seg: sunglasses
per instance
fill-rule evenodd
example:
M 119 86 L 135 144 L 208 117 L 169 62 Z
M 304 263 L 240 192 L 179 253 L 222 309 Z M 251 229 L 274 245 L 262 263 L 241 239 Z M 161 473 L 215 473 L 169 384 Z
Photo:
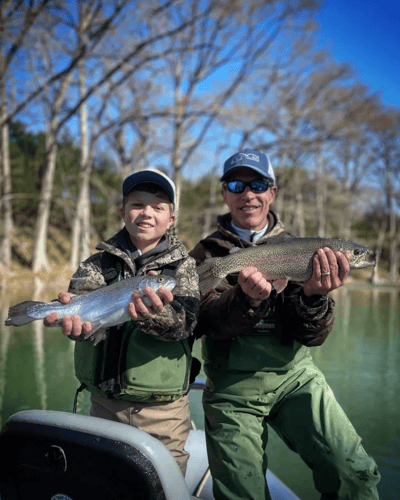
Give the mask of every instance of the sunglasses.
M 270 182 L 263 180 L 255 180 L 248 182 L 238 180 L 226 182 L 226 187 L 229 192 L 238 194 L 243 192 L 247 186 L 250 186 L 251 191 L 257 193 L 262 193 L 267 191 L 270 186 Z

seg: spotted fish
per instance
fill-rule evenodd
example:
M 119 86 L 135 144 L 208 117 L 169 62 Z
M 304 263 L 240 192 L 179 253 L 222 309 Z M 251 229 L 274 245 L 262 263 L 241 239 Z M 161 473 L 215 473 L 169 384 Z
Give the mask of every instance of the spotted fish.
M 203 296 L 217 286 L 227 275 L 240 272 L 245 267 L 254 266 L 265 275 L 266 279 L 272 282 L 275 289 L 279 293 L 286 287 L 289 280 L 300 283 L 304 283 L 311 278 L 313 267 L 313 256 L 318 249 L 327 247 L 333 250 L 342 252 L 348 257 L 351 269 L 359 269 L 375 265 L 374 261 L 367 260 L 369 256 L 373 254 L 373 250 L 365 246 L 347 240 L 324 238 L 315 238 L 287 237 L 278 236 L 267 239 L 265 244 L 254 246 L 244 249 L 235 249 L 227 256 L 207 259 L 197 267 L 200 283 L 200 291 Z

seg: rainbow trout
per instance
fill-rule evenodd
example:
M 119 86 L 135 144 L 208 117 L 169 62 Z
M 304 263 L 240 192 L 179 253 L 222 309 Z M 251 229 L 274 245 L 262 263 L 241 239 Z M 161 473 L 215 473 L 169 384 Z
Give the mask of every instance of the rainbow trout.
M 282 237 L 276 236 L 266 240 L 264 244 L 244 249 L 233 249 L 229 255 L 222 257 L 216 257 L 207 259 L 197 267 L 200 281 L 200 291 L 203 296 L 217 286 L 227 275 L 240 272 L 244 268 L 248 266 L 254 266 L 265 275 L 266 279 L 272 282 L 275 289 L 280 293 L 286 287 L 289 280 L 300 283 L 304 283 L 311 278 L 313 267 L 313 256 L 318 249 L 327 247 L 335 251 L 341 251 L 348 257 L 351 269 L 359 269 L 374 265 L 374 261 L 367 260 L 368 255 L 373 254 L 373 250 L 365 246 L 346 240 L 323 238 Z
M 133 292 L 138 292 L 142 297 L 146 305 L 150 306 L 151 302 L 144 294 L 144 288 L 151 287 L 157 292 L 160 287 L 165 287 L 172 291 L 175 286 L 175 278 L 164 275 L 130 277 L 87 293 L 73 296 L 70 303 L 65 305 L 58 301 L 46 303 L 35 301 L 26 301 L 14 306 L 9 309 L 9 315 L 5 322 L 5 326 L 21 326 L 36 320 L 41 320 L 55 311 L 58 315 L 58 321 L 51 326 L 61 326 L 63 317 L 71 315 L 78 315 L 82 318 L 82 322 L 87 321 L 91 323 L 93 330 L 88 336 L 84 337 L 97 342 L 101 340 L 103 335 L 95 336 L 96 331 L 120 324 L 130 320 L 127 309 Z

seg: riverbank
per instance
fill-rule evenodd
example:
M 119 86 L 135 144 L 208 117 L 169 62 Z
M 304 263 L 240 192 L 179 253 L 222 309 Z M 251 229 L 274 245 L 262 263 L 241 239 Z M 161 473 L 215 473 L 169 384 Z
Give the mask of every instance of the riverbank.
M 9 272 L 0 272 L 0 289 L 4 287 L 11 288 L 35 288 L 40 283 L 46 284 L 47 287 L 54 288 L 58 288 L 63 285 L 64 289 L 68 284 L 73 271 L 65 266 L 58 266 L 48 271 L 43 271 L 39 273 L 33 273 L 32 271 L 25 269 L 11 269 Z
M 40 283 L 48 288 L 55 288 L 59 290 L 63 290 L 67 288 L 71 277 L 74 271 L 68 267 L 67 263 L 61 265 L 58 263 L 52 263 L 51 270 L 34 273 L 29 269 L 13 264 L 9 270 L 0 271 L 0 290 L 4 288 L 10 289 L 17 288 L 36 288 Z M 359 286 L 385 288 L 400 287 L 400 279 L 395 283 L 390 282 L 387 277 L 387 273 L 383 271 L 379 271 L 379 280 L 375 283 L 371 283 L 371 270 L 368 268 L 361 270 L 353 270 L 350 274 L 346 281 L 346 286 Z

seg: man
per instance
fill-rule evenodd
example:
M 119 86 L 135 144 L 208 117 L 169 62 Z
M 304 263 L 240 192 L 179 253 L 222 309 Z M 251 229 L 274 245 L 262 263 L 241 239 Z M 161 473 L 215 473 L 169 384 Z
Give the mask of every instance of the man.
M 198 335 L 203 335 L 203 354 L 207 379 L 207 387 L 203 397 L 208 454 L 214 483 L 214 495 L 217 500 L 257 500 L 270 499 L 266 479 L 267 462 L 266 449 L 269 424 L 293 451 L 298 453 L 312 470 L 315 487 L 321 494 L 321 499 L 378 499 L 376 485 L 380 478 L 375 462 L 364 450 L 359 437 L 335 398 L 322 373 L 312 361 L 309 347 L 321 345 L 332 329 L 334 302 L 328 293 L 344 284 L 350 270 L 347 256 L 324 247 L 314 257 L 312 278 L 302 286 L 290 283 L 279 295 L 256 267 L 246 267 L 237 275 L 230 275 L 216 288 L 203 297 L 197 329 Z M 222 182 L 222 195 L 231 212 L 218 219 L 218 230 L 197 244 L 190 254 L 200 263 L 209 257 L 227 255 L 233 247 L 245 248 L 266 243 L 270 237 L 287 234 L 279 218 L 269 207 L 277 193 L 274 173 L 267 156 L 257 151 L 246 148 L 225 161 Z
M 141 170 L 127 177 L 123 182 L 120 214 L 125 223 L 124 228 L 107 241 L 97 245 L 97 252 L 81 264 L 71 280 L 69 292 L 82 294 L 118 280 L 149 274 L 172 274 L 177 282 L 173 292 L 162 287 L 158 295 L 151 287 L 143 290 L 152 304 L 148 307 L 138 293 L 134 293 L 127 309 L 132 320 L 107 330 L 105 340 L 95 345 L 84 338 L 93 331 L 90 322 L 83 323 L 79 315 L 63 317 L 62 333 L 77 341 L 75 352 L 75 373 L 81 385 L 91 392 L 91 415 L 128 424 L 147 432 L 160 440 L 174 456 L 184 476 L 190 454 L 184 449 L 191 426 L 188 397 L 192 358 L 191 353 L 192 336 L 200 304 L 195 261 L 188 255 L 183 243 L 167 232 L 175 220 L 175 186 L 171 179 L 160 172 L 152 170 Z M 63 303 L 69 303 L 71 293 L 61 292 L 58 296 Z M 48 327 L 56 321 L 58 314 L 54 313 L 44 320 Z

